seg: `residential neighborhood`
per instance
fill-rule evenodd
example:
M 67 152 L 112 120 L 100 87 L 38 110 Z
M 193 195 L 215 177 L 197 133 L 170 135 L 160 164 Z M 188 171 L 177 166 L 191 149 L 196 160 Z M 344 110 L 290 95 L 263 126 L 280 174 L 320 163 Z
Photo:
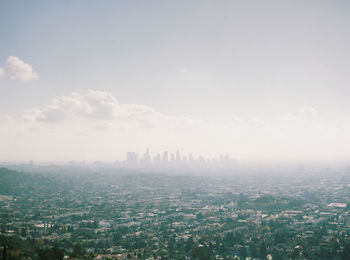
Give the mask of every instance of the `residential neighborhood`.
M 42 169 L 38 167 L 37 173 L 16 171 L 5 168 L 0 169 L 1 246 L 2 260 L 4 251 L 18 259 L 40 259 L 40 250 L 51 252 L 55 248 L 59 249 L 63 258 L 68 259 L 347 259 L 350 255 L 350 176 L 343 172 L 335 172 L 331 175 L 321 171 L 301 174 L 296 173 L 275 174 L 241 174 L 234 169 L 222 171 L 230 174 L 216 174 L 200 170 L 194 173 L 184 171 L 163 173 L 159 170 L 126 168 L 90 169 L 76 167 L 73 175 L 72 170 L 63 173 L 60 168 Z M 19 250 L 12 247 L 16 239 L 28 245 L 27 253 L 24 246 Z

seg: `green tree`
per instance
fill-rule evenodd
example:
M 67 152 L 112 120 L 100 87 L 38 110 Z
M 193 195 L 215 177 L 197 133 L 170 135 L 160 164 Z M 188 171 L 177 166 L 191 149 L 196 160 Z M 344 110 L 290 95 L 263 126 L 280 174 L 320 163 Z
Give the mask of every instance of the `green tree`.
M 9 259 L 8 258 L 8 252 L 7 247 L 5 244 L 3 251 L 3 255 L 2 259 L 5 260 Z
M 261 243 L 260 252 L 260 256 L 262 259 L 266 259 L 267 254 L 267 250 L 266 246 L 264 242 Z
M 245 245 L 244 247 L 243 245 L 240 249 L 240 256 L 243 260 L 244 259 L 247 257 L 247 253 Z
M 80 244 L 76 244 L 73 249 L 72 256 L 73 257 L 79 257 L 83 256 L 84 253 L 82 248 Z

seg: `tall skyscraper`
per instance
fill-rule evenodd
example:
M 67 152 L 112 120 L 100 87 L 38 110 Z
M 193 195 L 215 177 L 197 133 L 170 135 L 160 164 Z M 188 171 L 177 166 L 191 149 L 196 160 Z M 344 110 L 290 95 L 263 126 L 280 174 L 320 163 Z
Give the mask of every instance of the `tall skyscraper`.
M 133 166 L 138 164 L 138 155 L 134 152 L 127 152 L 127 160 L 126 160 L 128 165 L 133 165 Z
M 162 163 L 166 164 L 167 163 L 169 162 L 168 157 L 168 152 L 166 151 L 164 151 L 162 157 Z
M 181 162 L 181 158 L 179 150 L 177 150 L 176 153 L 176 161 L 177 163 Z
M 145 153 L 144 154 L 142 159 L 142 163 L 147 165 L 151 164 L 151 157 L 149 151 L 149 149 L 147 148 Z

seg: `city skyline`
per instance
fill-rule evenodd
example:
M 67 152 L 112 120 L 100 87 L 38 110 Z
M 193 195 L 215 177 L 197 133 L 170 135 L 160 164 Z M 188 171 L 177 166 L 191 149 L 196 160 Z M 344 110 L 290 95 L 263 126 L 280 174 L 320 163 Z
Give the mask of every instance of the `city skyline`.
M 199 166 L 212 165 L 230 165 L 230 166 L 234 165 L 239 161 L 235 158 L 231 158 L 228 154 L 222 155 L 222 154 L 216 157 L 212 158 L 206 158 L 200 154 L 196 157 L 191 154 L 193 153 L 181 153 L 180 150 L 176 150 L 176 152 L 172 152 L 164 151 L 161 153 L 156 153 L 153 157 L 148 149 L 148 147 L 141 157 L 138 153 L 132 152 L 127 152 L 126 157 L 125 163 L 130 166 L 134 166 L 139 165 L 139 166 L 160 165 L 173 165 L 171 166 L 178 165 L 195 165 Z

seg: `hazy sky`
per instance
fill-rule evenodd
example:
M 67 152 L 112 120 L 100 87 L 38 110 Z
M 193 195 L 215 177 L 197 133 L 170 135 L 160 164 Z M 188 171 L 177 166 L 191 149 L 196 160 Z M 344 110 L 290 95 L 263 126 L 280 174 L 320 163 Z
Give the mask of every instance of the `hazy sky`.
M 81 160 L 105 160 L 124 159 L 126 151 L 143 151 L 147 146 L 154 153 L 164 150 L 174 150 L 178 148 L 196 155 L 214 156 L 224 152 L 241 159 L 350 159 L 350 153 L 350 47 L 350 1 L 192 1 L 188 0 L 164 1 L 101 1 L 80 0 L 38 1 L 0 1 L 0 160 L 38 160 L 42 161 Z

